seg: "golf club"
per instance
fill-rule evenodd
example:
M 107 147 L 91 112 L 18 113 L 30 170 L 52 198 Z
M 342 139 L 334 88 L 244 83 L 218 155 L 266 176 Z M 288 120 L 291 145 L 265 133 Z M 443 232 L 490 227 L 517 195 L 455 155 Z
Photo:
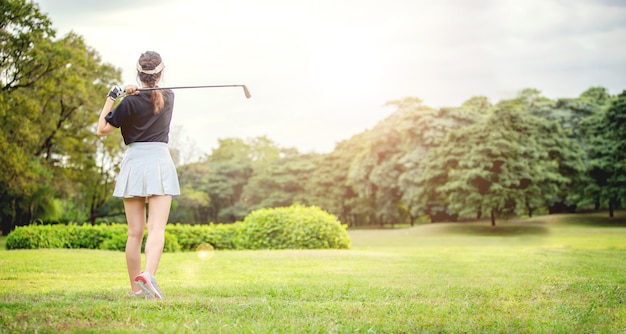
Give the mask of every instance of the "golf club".
M 160 90 L 167 89 L 181 89 L 202 88 L 214 88 L 235 87 L 242 87 L 244 91 L 245 96 L 248 100 L 251 96 L 251 95 L 249 91 L 245 85 L 201 85 L 199 86 L 188 86 L 166 87 L 160 87 L 140 88 L 137 90 L 142 91 Z

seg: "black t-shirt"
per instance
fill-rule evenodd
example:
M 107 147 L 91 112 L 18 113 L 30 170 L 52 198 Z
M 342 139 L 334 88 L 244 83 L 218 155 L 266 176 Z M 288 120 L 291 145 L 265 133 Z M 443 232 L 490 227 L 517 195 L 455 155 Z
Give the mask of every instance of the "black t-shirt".
M 174 93 L 168 89 L 161 90 L 163 95 L 165 105 L 158 114 L 154 114 L 152 102 L 150 98 L 151 91 L 142 91 L 137 95 L 130 95 L 123 98 L 118 105 L 110 113 L 105 116 L 105 120 L 115 127 L 120 128 L 125 144 L 128 145 L 134 142 L 161 142 L 168 143 L 170 126 L 173 111 L 174 97 Z

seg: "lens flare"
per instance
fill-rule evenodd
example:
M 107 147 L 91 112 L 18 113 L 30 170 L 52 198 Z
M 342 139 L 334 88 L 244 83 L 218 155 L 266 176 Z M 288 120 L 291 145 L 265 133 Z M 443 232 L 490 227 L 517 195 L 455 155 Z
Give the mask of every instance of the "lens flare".
M 214 248 L 211 244 L 207 243 L 202 243 L 197 247 L 196 252 L 199 259 L 204 260 L 208 260 L 214 256 Z

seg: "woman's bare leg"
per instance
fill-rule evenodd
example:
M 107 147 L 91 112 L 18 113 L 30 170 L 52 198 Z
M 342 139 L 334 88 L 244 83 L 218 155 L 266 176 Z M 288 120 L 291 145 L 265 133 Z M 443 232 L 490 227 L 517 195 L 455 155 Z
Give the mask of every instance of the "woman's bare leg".
M 146 264 L 145 271 L 155 276 L 164 247 L 164 238 L 165 228 L 168 221 L 172 198 L 170 195 L 156 195 L 148 198 L 148 235 L 145 248 L 146 260 Z
M 128 273 L 132 291 L 142 291 L 134 282 L 135 277 L 141 273 L 141 248 L 146 222 L 146 217 L 145 198 L 143 197 L 124 198 L 124 205 L 128 227 L 128 236 L 125 250 Z

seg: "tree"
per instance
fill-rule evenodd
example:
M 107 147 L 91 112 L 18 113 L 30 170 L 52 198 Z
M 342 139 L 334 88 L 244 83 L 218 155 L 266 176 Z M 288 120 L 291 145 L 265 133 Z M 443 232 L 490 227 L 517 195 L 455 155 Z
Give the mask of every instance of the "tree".
M 204 162 L 197 162 L 180 166 L 177 170 L 181 188 L 181 196 L 173 201 L 173 206 L 175 206 L 175 210 L 171 210 L 170 215 L 170 220 L 182 223 L 197 224 L 210 223 L 212 220 L 211 209 L 211 198 L 207 187 L 209 172 L 209 166 Z
M 603 112 L 594 117 L 590 117 L 583 122 L 583 126 L 588 139 L 590 164 L 589 173 L 594 182 L 589 186 L 588 191 L 594 194 L 600 200 L 608 203 L 610 217 L 614 217 L 614 209 L 620 205 L 626 198 L 626 143 L 624 139 L 626 135 L 626 90 L 612 100 L 608 108 Z
M 595 181 L 589 172 L 593 169 L 591 156 L 593 155 L 594 145 L 590 143 L 593 138 L 588 132 L 589 128 L 595 121 L 600 119 L 611 100 L 611 96 L 604 87 L 592 87 L 575 98 L 564 98 L 558 99 L 555 108 L 559 110 L 561 117 L 555 118 L 561 125 L 566 134 L 576 142 L 584 152 L 582 160 L 584 169 L 583 174 L 573 175 L 568 175 L 574 181 L 563 201 L 576 204 L 576 206 L 586 206 L 590 204 L 594 205 L 596 210 L 600 209 L 600 191 Z M 552 212 L 558 212 L 558 203 L 550 208 Z M 565 203 L 560 206 L 565 207 Z
M 0 157 L 0 167 L 4 172 L 0 180 L 0 201 L 2 228 L 4 235 L 13 229 L 14 224 L 27 224 L 34 219 L 60 219 L 56 213 L 59 201 L 81 201 L 83 208 L 90 207 L 88 203 L 95 200 L 91 188 L 79 182 L 85 180 L 102 180 L 101 168 L 94 164 L 98 139 L 92 131 L 102 99 L 111 83 L 119 79 L 120 71 L 102 63 L 95 51 L 86 46 L 82 38 L 72 33 L 58 40 L 54 39 L 55 33 L 48 20 L 34 4 L 16 0 L 3 2 L 0 40 L 2 47 L 0 51 L 0 100 L 3 104 L 0 108 L 0 148 L 9 153 Z
M 306 185 L 304 193 L 304 202 L 321 208 L 338 217 L 340 221 L 351 226 L 357 225 L 360 218 L 355 210 L 358 206 L 359 198 L 352 188 L 348 183 L 348 175 L 351 164 L 355 157 L 364 147 L 364 139 L 368 133 L 364 132 L 356 135 L 349 139 L 339 142 L 331 153 L 321 155 L 319 159 L 315 164 L 316 166 L 312 172 Z
M 446 205 L 461 216 L 476 212 L 488 212 L 491 217 L 491 223 L 494 227 L 496 217 L 514 213 L 522 207 L 530 211 L 540 205 L 547 205 L 558 197 L 560 189 L 571 181 L 560 174 L 560 169 L 564 163 L 570 163 L 563 151 L 571 148 L 571 144 L 562 133 L 558 124 L 532 115 L 523 103 L 519 99 L 500 102 L 493 108 L 485 119 L 475 124 L 458 129 L 449 133 L 441 145 L 430 152 L 424 164 L 424 173 L 418 182 L 426 189 L 419 198 L 424 207 L 432 202 Z
M 248 213 L 256 209 L 288 206 L 292 204 L 306 204 L 305 187 L 321 155 L 314 153 L 309 154 L 291 154 L 274 161 L 260 169 L 256 169 L 253 175 L 245 186 L 241 198 L 242 203 L 246 208 Z
M 585 174 L 585 169 L 589 168 L 589 161 L 584 154 L 577 154 L 582 150 L 587 150 L 588 143 L 581 130 L 581 124 L 585 119 L 598 113 L 606 104 L 610 96 L 604 87 L 592 87 L 576 98 L 562 98 L 554 101 L 541 96 L 539 91 L 535 89 L 527 89 L 522 91 L 517 99 L 522 104 L 534 115 L 558 123 L 563 131 L 559 136 L 563 134 L 574 141 L 569 149 L 561 149 L 557 151 L 563 154 L 569 154 L 569 157 L 561 156 L 562 163 L 560 173 L 571 180 L 567 187 L 562 189 L 558 199 L 549 206 L 549 213 L 574 212 L 578 205 L 586 205 L 590 200 L 585 194 L 591 181 Z
M 424 165 L 429 163 L 428 153 L 435 148 L 440 146 L 446 135 L 450 132 L 473 124 L 481 120 L 492 106 L 486 97 L 477 96 L 471 98 L 458 107 L 454 108 L 450 107 L 442 108 L 436 111 L 424 113 L 415 124 L 404 123 L 408 136 L 407 150 L 401 161 L 404 166 L 404 171 L 399 179 L 404 201 L 407 205 L 411 216 L 416 217 L 427 215 L 431 222 L 446 221 L 453 221 L 458 218 L 458 214 L 450 210 L 445 203 L 433 200 L 421 201 L 420 198 L 433 198 L 432 194 L 428 194 L 431 189 L 422 185 L 419 180 L 423 177 Z
M 0 90 L 7 92 L 20 88 L 28 87 L 57 69 L 58 64 L 55 64 L 55 57 L 48 58 L 47 51 L 49 51 L 50 40 L 55 37 L 56 33 L 52 27 L 49 18 L 41 12 L 36 4 L 25 0 L 4 0 L 2 4 L 0 15 L 0 61 Z
M 264 136 L 246 140 L 235 138 L 220 139 L 218 147 L 211 152 L 203 161 L 179 167 L 179 176 L 182 188 L 191 194 L 193 199 L 177 199 L 178 206 L 177 210 L 181 211 L 175 218 L 187 220 L 191 223 L 205 223 L 212 222 L 229 223 L 242 219 L 251 209 L 251 204 L 245 201 L 243 195 L 244 189 L 250 182 L 253 175 L 261 173 L 267 168 L 282 157 L 295 154 L 293 149 L 280 148 L 272 141 Z

